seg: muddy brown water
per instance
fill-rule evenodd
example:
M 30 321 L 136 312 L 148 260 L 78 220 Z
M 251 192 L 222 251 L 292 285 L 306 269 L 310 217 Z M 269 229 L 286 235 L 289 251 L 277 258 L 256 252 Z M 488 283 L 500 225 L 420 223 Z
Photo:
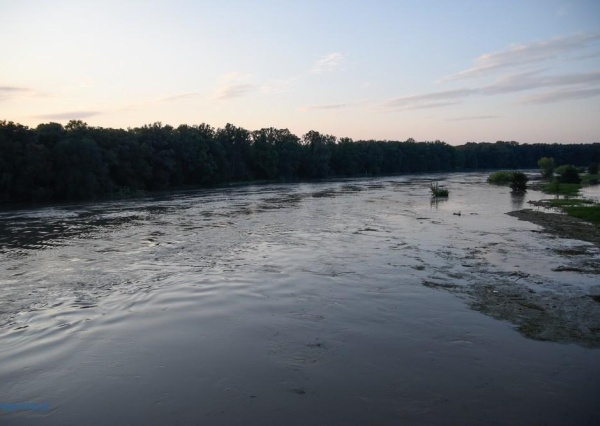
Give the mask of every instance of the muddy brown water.
M 454 424 L 525 425 L 600 424 L 600 352 L 598 340 L 599 303 L 588 296 L 600 280 L 594 271 L 571 266 L 600 262 L 599 248 L 591 244 L 541 233 L 539 226 L 504 214 L 544 197 L 535 190 L 516 198 L 508 188 L 486 185 L 486 173 L 415 176 L 259 186 L 188 192 L 145 199 L 0 212 L 0 425 L 204 424 L 208 425 L 309 424 Z M 433 180 L 450 188 L 449 200 L 431 201 L 428 187 Z M 6 410 L 12 404 L 27 402 L 43 404 L 44 409 Z

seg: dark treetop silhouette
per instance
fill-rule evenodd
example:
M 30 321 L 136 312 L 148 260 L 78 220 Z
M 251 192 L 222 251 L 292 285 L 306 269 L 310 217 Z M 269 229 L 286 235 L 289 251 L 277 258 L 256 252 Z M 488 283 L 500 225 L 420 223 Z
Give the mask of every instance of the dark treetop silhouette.
M 208 186 L 240 181 L 317 179 L 335 176 L 367 176 L 405 173 L 509 168 L 537 168 L 540 157 L 553 157 L 558 164 L 586 165 L 600 162 L 600 143 L 571 145 L 551 144 L 520 144 L 516 142 L 476 143 L 455 146 L 439 141 L 418 143 L 412 139 L 405 141 L 355 141 L 311 131 L 299 138 L 286 129 L 267 128 L 251 131 L 229 124 L 222 128 L 216 129 L 206 124 L 174 127 L 158 123 L 125 130 L 89 126 L 80 120 L 74 120 L 63 126 L 57 123 L 40 124 L 35 129 L 11 122 L 0 121 L 0 199 L 1 203 L 88 199 L 133 194 L 141 192 L 174 188 Z

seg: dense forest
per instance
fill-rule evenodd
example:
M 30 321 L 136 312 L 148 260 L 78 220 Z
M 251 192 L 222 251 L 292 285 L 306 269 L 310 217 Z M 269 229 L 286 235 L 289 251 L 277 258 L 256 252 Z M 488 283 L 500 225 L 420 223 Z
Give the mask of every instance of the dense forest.
M 286 129 L 268 128 L 252 131 L 229 124 L 217 129 L 205 124 L 192 126 L 182 125 L 176 128 L 158 123 L 125 130 L 90 126 L 75 119 L 64 126 L 57 123 L 40 124 L 35 128 L 0 120 L 0 203 L 72 200 L 131 195 L 149 191 L 189 187 L 210 186 L 234 182 L 261 180 L 275 180 L 286 181 L 344 176 L 373 176 L 405 173 L 494 169 L 535 168 L 540 157 L 553 157 L 558 164 L 571 164 L 582 166 L 600 162 L 600 143 L 571 145 L 551 144 L 520 144 L 516 142 L 470 143 L 460 146 L 452 146 L 444 142 L 388 141 L 356 141 L 311 131 L 299 138 Z

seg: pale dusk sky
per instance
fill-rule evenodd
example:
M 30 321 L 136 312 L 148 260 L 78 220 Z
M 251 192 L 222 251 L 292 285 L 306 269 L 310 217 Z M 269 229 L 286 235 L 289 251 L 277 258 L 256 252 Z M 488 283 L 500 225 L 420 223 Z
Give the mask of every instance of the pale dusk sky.
M 524 143 L 577 143 L 600 142 L 600 0 L 354 1 L 303 0 L 222 1 L 0 0 L 0 120 L 13 121 L 33 127 L 41 123 L 80 119 L 92 126 L 129 128 L 157 122 L 173 125 L 206 123 L 217 128 L 229 123 L 251 130 L 267 127 L 286 128 L 299 136 L 311 130 L 354 139 L 405 140 L 442 140 L 455 145 L 471 141 L 515 140 Z

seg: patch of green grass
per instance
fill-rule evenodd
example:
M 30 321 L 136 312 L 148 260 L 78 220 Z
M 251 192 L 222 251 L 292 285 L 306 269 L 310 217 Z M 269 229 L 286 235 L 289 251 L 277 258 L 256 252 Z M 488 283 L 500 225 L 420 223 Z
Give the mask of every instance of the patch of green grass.
M 571 206 L 563 207 L 564 211 L 571 216 L 591 222 L 597 225 L 600 225 L 600 204 L 594 204 L 589 206 Z
M 568 198 L 566 199 L 558 199 L 548 200 L 548 204 L 553 207 L 563 207 L 580 206 L 593 205 L 594 201 L 586 199 L 576 198 Z
M 543 186 L 542 191 L 549 194 L 566 195 L 573 195 L 571 196 L 577 195 L 581 188 L 581 184 L 569 183 L 560 183 L 556 180 L 552 182 Z
M 546 206 L 559 208 L 570 216 L 591 222 L 597 225 L 600 225 L 600 203 L 588 199 L 576 198 L 568 198 L 564 199 L 542 200 L 542 201 Z
M 513 173 L 511 172 L 503 171 L 499 171 L 493 173 L 488 176 L 487 181 L 488 183 L 493 184 L 499 184 L 497 185 L 507 184 L 511 182 L 513 177 Z
M 448 197 L 449 193 L 448 189 L 439 186 L 438 183 L 431 183 L 430 188 L 433 197 Z
M 599 183 L 600 181 L 600 174 L 584 174 L 586 175 L 582 175 L 582 184 L 587 185 L 594 185 Z

